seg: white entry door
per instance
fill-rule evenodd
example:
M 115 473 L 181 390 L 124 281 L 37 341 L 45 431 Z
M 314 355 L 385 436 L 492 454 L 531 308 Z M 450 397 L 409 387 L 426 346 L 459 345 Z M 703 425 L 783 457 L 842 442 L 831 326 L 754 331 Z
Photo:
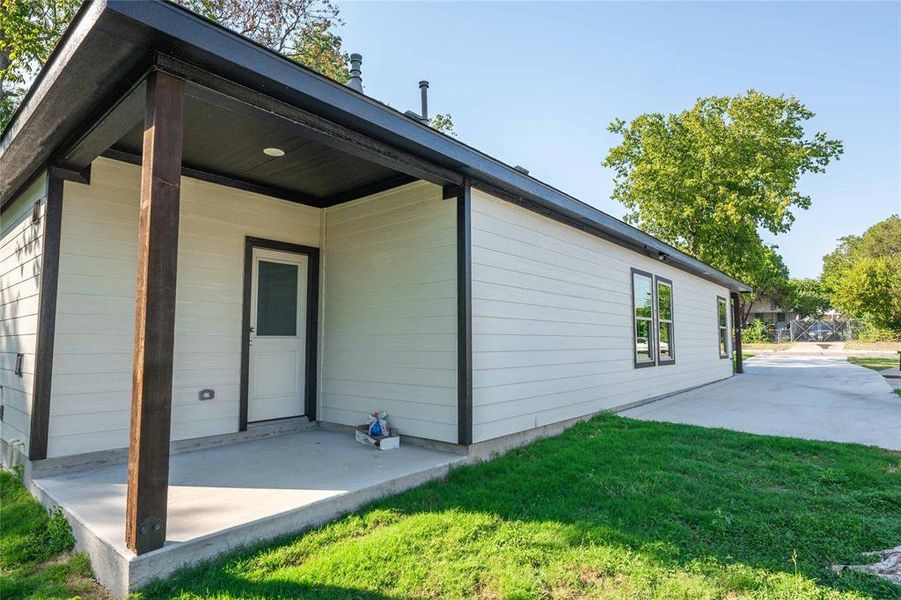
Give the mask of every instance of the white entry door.
M 305 366 L 308 256 L 301 254 L 257 248 L 253 248 L 252 260 L 251 304 L 248 393 L 248 422 L 255 422 L 303 415 L 305 411 Z

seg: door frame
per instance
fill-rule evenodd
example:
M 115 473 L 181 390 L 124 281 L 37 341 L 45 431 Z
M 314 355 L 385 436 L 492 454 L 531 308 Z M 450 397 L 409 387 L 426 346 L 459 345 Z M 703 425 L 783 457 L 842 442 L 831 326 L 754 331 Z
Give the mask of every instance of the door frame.
M 306 344 L 305 379 L 305 416 L 311 421 L 316 421 L 318 370 L 318 352 L 319 258 L 320 252 L 319 248 L 279 241 L 246 236 L 245 243 L 243 285 L 239 419 L 239 431 L 246 431 L 248 426 L 248 407 L 249 389 L 251 300 L 254 249 L 266 249 L 304 255 L 308 258 L 307 281 Z

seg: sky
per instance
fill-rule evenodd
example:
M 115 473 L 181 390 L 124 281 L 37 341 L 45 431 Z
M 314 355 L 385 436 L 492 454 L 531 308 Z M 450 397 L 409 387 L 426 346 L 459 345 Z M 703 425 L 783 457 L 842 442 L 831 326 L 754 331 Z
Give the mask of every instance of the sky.
M 673 113 L 691 107 L 698 97 L 740 94 L 752 88 L 765 93 L 794 95 L 817 115 L 806 124 L 809 135 L 821 130 L 844 142 L 844 155 L 823 174 L 802 177 L 799 188 L 813 200 L 810 210 L 796 212 L 797 219 L 790 233 L 763 238 L 777 244 L 793 277 L 817 277 L 823 255 L 834 249 L 838 237 L 858 233 L 901 209 L 901 3 L 635 2 L 562 3 L 558 2 L 339 2 L 344 23 L 340 30 L 346 51 L 362 53 L 364 91 L 400 110 L 419 110 L 418 80 L 430 80 L 429 112 L 451 113 L 459 139 L 507 163 L 527 167 L 532 175 L 620 219 L 624 208 L 610 198 L 614 173 L 600 165 L 617 138 L 605 129 L 614 118 L 630 119 L 645 112 Z

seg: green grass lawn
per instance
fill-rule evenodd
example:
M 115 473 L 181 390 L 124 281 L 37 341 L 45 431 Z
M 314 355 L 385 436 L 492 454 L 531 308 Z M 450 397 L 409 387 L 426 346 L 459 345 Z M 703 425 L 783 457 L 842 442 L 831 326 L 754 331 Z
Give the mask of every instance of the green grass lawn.
M 882 370 L 894 368 L 898 368 L 899 362 L 897 357 L 856 357 L 852 356 L 847 359 L 851 363 L 875 370 Z
M 0 598 L 7 599 L 39 598 L 43 599 L 79 597 L 84 599 L 109 597 L 105 591 L 91 579 L 91 568 L 85 556 L 71 553 L 74 540 L 64 518 L 59 512 L 49 516 L 22 486 L 17 477 L 0 469 Z
M 188 570 L 142 591 L 140 598 L 403 598 L 436 597 L 525 598 L 900 598 L 901 588 L 866 574 L 830 572 L 830 564 L 866 562 L 859 552 L 893 547 L 901 542 L 901 454 L 861 446 L 757 436 L 718 430 L 603 416 L 577 426 L 558 438 L 540 441 L 494 461 L 454 470 L 448 478 L 379 502 L 320 529 Z

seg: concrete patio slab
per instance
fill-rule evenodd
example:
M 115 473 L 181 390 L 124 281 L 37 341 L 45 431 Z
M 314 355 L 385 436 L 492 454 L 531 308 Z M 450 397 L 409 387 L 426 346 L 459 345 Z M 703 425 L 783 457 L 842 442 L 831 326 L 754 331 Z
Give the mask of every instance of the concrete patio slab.
M 847 362 L 844 356 L 807 353 L 777 353 L 746 360 L 744 374 L 623 412 L 623 416 L 646 420 L 665 421 L 723 428 L 753 433 L 864 444 L 901 451 L 901 398 L 894 394 L 886 380 L 877 372 Z
M 80 550 L 88 552 L 98 580 L 118 597 L 182 566 L 215 557 L 231 549 L 318 525 L 371 501 L 445 475 L 453 465 L 467 461 L 465 456 L 409 445 L 388 452 L 361 446 L 349 433 L 313 430 L 171 456 L 167 538 L 164 548 L 136 557 L 125 545 L 126 464 L 31 480 L 32 489 L 45 505 L 61 507 L 73 526 Z

